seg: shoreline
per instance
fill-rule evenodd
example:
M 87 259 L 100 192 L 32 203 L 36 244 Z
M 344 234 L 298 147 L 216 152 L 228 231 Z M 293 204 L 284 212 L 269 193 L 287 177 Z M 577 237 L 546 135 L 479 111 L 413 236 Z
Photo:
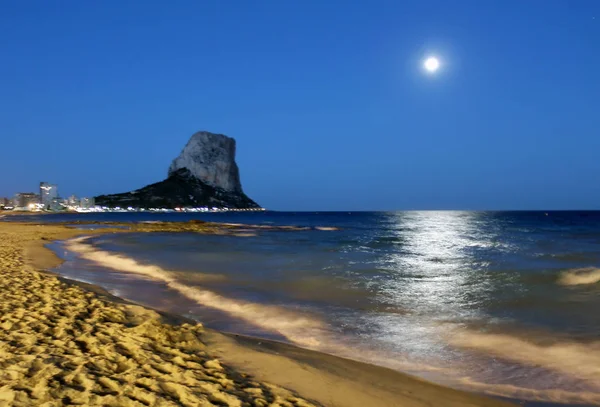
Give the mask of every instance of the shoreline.
M 154 402 L 146 405 L 159 405 L 160 400 L 175 400 L 185 405 L 184 399 L 196 406 L 203 399 L 210 403 L 210 397 L 233 395 L 236 399 L 228 399 L 226 406 L 247 402 L 261 405 L 262 401 L 277 402 L 284 406 L 291 405 L 358 406 L 370 405 L 387 406 L 419 406 L 434 405 L 461 406 L 465 405 L 497 407 L 515 405 L 504 401 L 441 386 L 389 369 L 337 357 L 281 343 L 217 332 L 206 328 L 181 316 L 168 314 L 140 306 L 110 294 L 100 287 L 63 278 L 47 269 L 55 268 L 63 262 L 52 250 L 45 247 L 46 243 L 78 236 L 146 231 L 156 231 L 156 224 L 137 226 L 128 230 L 113 229 L 80 230 L 60 225 L 0 222 L 0 233 L 33 234 L 15 250 L 23 252 L 22 278 L 28 276 L 31 280 L 42 279 L 54 280 L 60 294 L 74 289 L 91 302 L 98 300 L 111 312 L 132 313 L 132 320 L 121 321 L 121 326 L 111 327 L 121 332 L 142 315 L 150 320 L 135 325 L 133 330 L 149 322 L 155 328 L 173 334 L 194 332 L 193 345 L 202 349 L 204 358 L 217 358 L 204 368 L 203 375 L 219 373 L 239 379 L 209 394 L 205 392 L 194 393 L 195 386 L 167 381 L 166 391 L 159 385 L 167 379 L 159 374 L 151 375 L 155 383 L 146 392 L 154 393 Z M 17 390 L 0 374 L 0 406 L 12 395 L 15 403 L 15 393 L 29 395 L 26 391 Z M 113 397 L 121 402 L 142 404 L 120 404 L 125 405 L 145 405 L 129 397 L 122 390 L 119 394 L 95 397 Z M 88 386 L 82 392 L 88 395 L 87 404 L 99 403 L 101 399 L 94 399 L 94 383 L 87 382 Z M 6 368 L 4 359 L 11 356 L 3 347 L 5 338 L 0 335 L 0 368 Z M 230 227 L 219 230 L 213 225 L 201 224 L 210 233 L 235 233 Z M 155 350 L 144 356 L 151 359 L 161 354 Z M 170 226 L 168 231 L 180 231 L 182 225 Z M 220 365 L 220 360 L 228 367 L 219 369 L 209 367 Z M 260 388 L 248 391 L 246 384 L 256 385 Z M 173 340 L 167 340 L 162 346 L 173 346 Z M 28 312 L 21 307 L 17 307 L 16 313 Z M 104 321 L 92 320 L 94 324 L 103 325 Z M 0 259 L 4 270 L 4 250 Z M 6 273 L 5 280 L 11 279 L 10 270 Z M 74 333 L 66 339 L 78 340 Z M 179 351 L 193 359 L 193 354 Z M 50 310 L 52 316 L 59 310 Z M 135 352 L 128 357 L 135 359 Z M 184 376 L 189 370 L 180 372 Z M 109 371 L 108 376 L 116 374 Z M 102 382 L 103 376 L 96 381 Z

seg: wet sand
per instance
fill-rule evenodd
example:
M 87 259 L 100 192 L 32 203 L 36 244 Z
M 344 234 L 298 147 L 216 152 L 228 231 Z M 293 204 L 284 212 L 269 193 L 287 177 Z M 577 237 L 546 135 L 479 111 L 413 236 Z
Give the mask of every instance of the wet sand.
M 85 234 L 126 233 L 124 229 L 75 230 L 64 226 L 0 222 L 0 406 L 52 406 L 75 405 L 132 406 L 388 406 L 509 406 L 506 402 L 438 386 L 391 370 L 302 349 L 289 345 L 214 332 L 193 321 L 141 307 L 114 297 L 95 286 L 68 281 L 46 271 L 62 263 L 44 244 Z M 197 223 L 190 226 L 149 224 L 132 226 L 131 231 L 193 230 L 205 233 L 236 233 L 232 229 Z

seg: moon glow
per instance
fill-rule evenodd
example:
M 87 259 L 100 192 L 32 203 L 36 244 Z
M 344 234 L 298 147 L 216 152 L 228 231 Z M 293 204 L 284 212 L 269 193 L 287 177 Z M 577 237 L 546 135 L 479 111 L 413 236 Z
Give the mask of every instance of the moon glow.
M 423 64 L 425 70 L 431 73 L 435 72 L 439 69 L 440 65 L 439 60 L 435 57 L 431 56 L 426 59 L 425 60 Z

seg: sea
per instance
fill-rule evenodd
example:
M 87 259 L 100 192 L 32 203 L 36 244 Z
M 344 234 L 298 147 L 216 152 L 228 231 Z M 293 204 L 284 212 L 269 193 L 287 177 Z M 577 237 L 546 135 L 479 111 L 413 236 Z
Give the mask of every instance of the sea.
M 473 212 L 445 211 L 381 212 L 263 212 L 249 213 L 116 213 L 28 216 L 26 221 L 124 221 L 135 222 L 204 220 L 248 224 L 238 235 L 204 235 L 192 233 L 148 233 L 108 234 L 53 243 L 49 246 L 67 260 L 55 271 L 69 278 L 96 284 L 118 296 L 140 304 L 193 318 L 209 328 L 282 342 L 394 369 L 451 387 L 521 400 L 527 405 L 600 405 L 600 212 Z M 283 225 L 299 228 L 282 230 Z

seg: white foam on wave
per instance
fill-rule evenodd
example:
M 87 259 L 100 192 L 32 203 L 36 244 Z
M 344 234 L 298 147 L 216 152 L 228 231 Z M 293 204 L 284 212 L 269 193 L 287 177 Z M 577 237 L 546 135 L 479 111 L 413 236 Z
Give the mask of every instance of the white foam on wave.
M 322 322 L 304 315 L 287 310 L 280 307 L 263 305 L 229 298 L 197 286 L 189 286 L 178 281 L 175 273 L 163 269 L 157 266 L 142 264 L 131 258 L 105 251 L 97 250 L 92 246 L 85 243 L 86 237 L 69 240 L 66 244 L 66 248 L 79 254 L 82 258 L 96 263 L 104 267 L 123 272 L 134 273 L 153 280 L 163 282 L 170 288 L 201 305 L 222 311 L 260 327 L 280 333 L 291 341 L 306 347 L 315 348 L 321 344 L 320 334 L 325 328 Z
M 581 285 L 594 284 L 600 282 L 600 269 L 591 267 L 586 268 L 581 268 L 568 270 L 563 272 L 558 279 L 558 283 L 562 285 Z
M 66 248 L 87 260 L 109 269 L 127 273 L 133 273 L 141 277 L 165 283 L 168 287 L 201 305 L 222 311 L 230 315 L 267 330 L 280 333 L 296 345 L 356 360 L 388 367 L 399 370 L 426 371 L 445 371 L 444 368 L 413 363 L 405 360 L 396 360 L 375 350 L 366 348 L 357 343 L 348 344 L 348 338 L 341 337 L 330 329 L 321 321 L 308 315 L 292 311 L 278 306 L 264 305 L 226 297 L 196 285 L 189 286 L 177 278 L 182 278 L 181 272 L 165 270 L 158 266 L 140 263 L 133 259 L 116 253 L 99 250 L 86 242 L 89 237 L 70 239 L 65 244 Z M 194 282 L 200 282 L 205 277 L 194 276 Z M 216 275 L 206 275 L 207 281 Z
M 470 391 L 481 392 L 491 396 L 496 396 L 517 399 L 546 402 L 565 404 L 590 405 L 600 405 L 600 394 L 588 391 L 572 391 L 557 389 L 547 389 L 539 390 L 507 384 L 492 384 L 482 383 L 470 378 L 462 378 L 457 381 L 457 386 Z
M 550 343 L 542 343 L 508 334 L 486 333 L 460 329 L 455 331 L 447 337 L 449 344 L 460 348 L 472 350 L 484 355 L 489 355 L 527 366 L 540 368 L 573 378 L 581 383 L 582 389 L 551 388 L 539 389 L 524 387 L 527 385 L 498 384 L 482 383 L 475 379 L 467 377 L 460 378 L 458 382 L 459 386 L 493 395 L 523 399 L 562 403 L 589 404 L 600 405 L 600 341 L 584 343 L 565 340 L 554 340 Z
M 600 341 L 585 343 L 570 341 L 557 341 L 547 344 L 541 344 L 512 335 L 476 332 L 468 330 L 462 330 L 448 336 L 450 344 L 460 347 L 472 349 L 483 353 L 492 355 L 526 365 L 537 366 L 571 376 L 582 380 L 600 389 Z

